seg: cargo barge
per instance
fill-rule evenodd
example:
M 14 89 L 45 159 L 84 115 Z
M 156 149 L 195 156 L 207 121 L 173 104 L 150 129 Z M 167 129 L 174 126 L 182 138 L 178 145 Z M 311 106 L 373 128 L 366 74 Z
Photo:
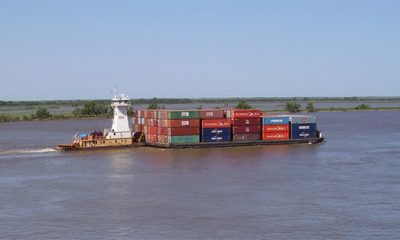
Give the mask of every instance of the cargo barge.
M 137 110 L 133 112 L 132 123 L 130 127 L 127 111 L 129 104 L 129 98 L 123 94 L 117 95 L 115 91 L 110 103 L 114 111 L 114 116 L 111 129 L 105 129 L 101 132 L 95 131 L 88 134 L 80 134 L 76 133 L 71 143 L 60 144 L 56 146 L 56 150 L 67 151 L 126 148 L 135 147 L 182 148 L 238 147 L 243 146 L 297 144 L 317 144 L 325 141 L 317 127 L 316 117 L 307 115 L 267 115 L 256 109 L 237 109 L 187 110 Z
M 266 115 L 262 111 L 254 109 L 247 110 L 237 109 L 218 110 L 214 109 L 212 110 L 139 110 L 135 111 L 132 119 L 132 130 L 144 136 L 144 141 L 146 146 L 162 148 L 195 148 L 228 147 L 294 144 L 316 144 L 324 142 L 322 134 L 317 128 L 316 117 L 307 115 Z

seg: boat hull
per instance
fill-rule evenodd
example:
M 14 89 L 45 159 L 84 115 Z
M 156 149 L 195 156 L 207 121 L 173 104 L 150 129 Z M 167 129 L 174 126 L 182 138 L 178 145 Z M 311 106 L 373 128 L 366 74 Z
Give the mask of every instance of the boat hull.
M 74 151 L 91 150 L 110 149 L 114 149 L 127 148 L 139 146 L 144 145 L 143 143 L 139 143 L 133 142 L 134 141 L 130 138 L 126 138 L 124 139 L 98 139 L 86 140 L 82 140 L 76 143 L 66 144 L 60 144 L 55 147 L 56 150 L 63 151 Z
M 146 143 L 146 146 L 162 148 L 171 148 L 175 149 L 190 148 L 204 148 L 227 147 L 236 147 L 247 146 L 270 145 L 280 145 L 303 144 L 318 144 L 324 142 L 324 138 L 315 138 L 311 139 L 293 139 L 289 140 L 269 141 L 264 141 L 260 140 L 254 141 L 222 142 L 209 142 L 189 143 L 173 144 L 151 143 Z

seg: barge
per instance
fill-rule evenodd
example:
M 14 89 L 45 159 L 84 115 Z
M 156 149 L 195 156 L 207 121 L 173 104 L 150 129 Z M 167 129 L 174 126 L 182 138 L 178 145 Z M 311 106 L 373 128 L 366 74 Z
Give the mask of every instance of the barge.
M 230 147 L 299 144 L 319 144 L 325 140 L 321 133 L 317 128 L 316 117 L 307 115 L 265 115 L 262 111 L 254 109 L 247 110 L 239 109 L 229 109 L 223 110 L 219 109 L 205 110 L 137 110 L 133 112 L 132 124 L 130 127 L 127 110 L 130 105 L 128 97 L 123 94 L 117 95 L 115 89 L 111 102 L 114 113 L 112 128 L 85 134 L 76 134 L 71 142 L 57 145 L 56 150 L 64 151 L 108 149 L 143 147 L 171 148 L 175 149 L 194 148 Z
M 269 141 L 261 141 L 263 140 L 255 141 L 232 142 L 220 142 L 210 143 L 206 142 L 192 143 L 168 144 L 158 143 L 146 143 L 146 146 L 161 148 L 186 149 L 184 148 L 204 148 L 227 147 L 236 147 L 251 146 L 274 145 L 282 145 L 305 144 L 318 144 L 324 142 L 324 137 L 319 137 L 321 138 L 305 139 L 291 140 Z

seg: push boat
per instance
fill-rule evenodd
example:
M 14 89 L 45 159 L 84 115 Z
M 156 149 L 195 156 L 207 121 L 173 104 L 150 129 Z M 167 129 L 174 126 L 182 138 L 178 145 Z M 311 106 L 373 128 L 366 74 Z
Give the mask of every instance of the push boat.
M 259 139 L 255 140 L 233 141 L 221 141 L 205 142 L 201 141 L 195 142 L 166 142 L 154 141 L 150 139 L 146 139 L 146 135 L 143 131 L 131 129 L 129 125 L 129 120 L 127 112 L 130 105 L 129 101 L 130 101 L 129 97 L 123 94 L 116 94 L 115 89 L 113 96 L 111 99 L 111 106 L 113 110 L 113 119 L 111 129 L 105 129 L 102 131 L 94 131 L 88 134 L 80 134 L 77 132 L 70 143 L 58 144 L 54 149 L 61 151 L 93 150 L 104 149 L 110 149 L 129 148 L 146 146 L 150 147 L 179 149 L 186 148 L 204 148 L 227 147 L 259 146 L 264 145 L 277 145 L 300 144 L 316 144 L 323 143 L 325 139 L 322 135 L 321 131 L 315 129 L 315 134 L 309 137 L 297 139 L 285 139 L 263 140 Z M 186 111 L 182 111 L 182 116 L 188 116 Z M 182 119 L 182 123 L 185 122 L 189 122 Z M 232 130 L 232 125 L 230 127 Z M 200 126 L 198 126 L 198 131 Z M 215 137 L 220 137 L 219 135 Z
M 115 89 L 113 96 L 111 100 L 111 106 L 113 109 L 113 120 L 111 129 L 104 129 L 104 132 L 97 131 L 87 134 L 79 134 L 78 130 L 70 143 L 58 144 L 54 149 L 62 151 L 87 150 L 106 149 L 125 148 L 144 145 L 144 142 L 134 142 L 135 136 L 132 132 L 129 126 L 129 121 L 127 113 L 127 110 L 130 105 L 129 101 L 129 97 L 123 94 L 116 94 Z

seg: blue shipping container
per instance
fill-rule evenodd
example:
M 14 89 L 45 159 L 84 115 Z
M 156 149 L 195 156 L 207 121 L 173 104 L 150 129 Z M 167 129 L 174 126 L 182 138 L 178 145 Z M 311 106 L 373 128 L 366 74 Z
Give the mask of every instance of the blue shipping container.
M 202 142 L 220 142 L 225 141 L 223 142 L 231 141 L 231 135 L 229 134 L 222 134 L 224 135 L 218 134 L 220 135 L 203 135 L 202 138 Z
M 291 134 L 291 139 L 301 139 L 316 138 L 316 130 L 304 130 L 302 131 L 292 131 Z
M 203 128 L 202 130 L 202 134 L 203 136 L 214 135 L 231 135 L 231 128 Z
M 281 117 L 277 116 L 278 117 L 263 117 L 263 125 L 280 124 L 288 124 L 289 122 L 289 116 L 285 117 Z
M 291 126 L 291 130 L 294 131 L 316 131 L 317 128 L 316 123 L 311 123 L 307 124 L 292 124 Z

